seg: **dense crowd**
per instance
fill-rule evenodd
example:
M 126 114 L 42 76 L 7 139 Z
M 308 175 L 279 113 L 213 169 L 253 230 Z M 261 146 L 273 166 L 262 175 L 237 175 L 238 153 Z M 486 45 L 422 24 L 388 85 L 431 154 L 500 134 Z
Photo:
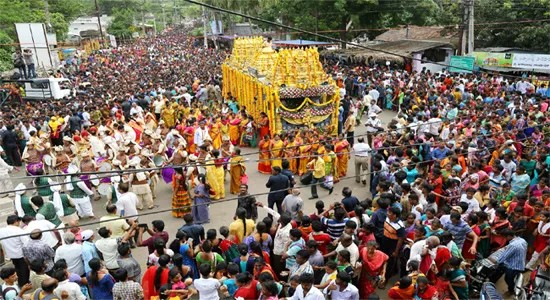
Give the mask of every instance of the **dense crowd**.
M 52 76 L 69 78 L 75 87 L 89 82 L 88 90 L 69 99 L 15 104 L 1 114 L 2 158 L 0 162 L 0 192 L 14 198 L 14 214 L 7 217 L 7 226 L 0 229 L 0 237 L 6 258 L 13 264 L 0 269 L 3 299 L 65 299 L 187 299 L 194 296 L 200 299 L 359 299 L 467 299 L 474 296 L 468 270 L 476 260 L 484 259 L 498 265 L 494 281 L 503 275 L 509 293 L 513 293 L 515 276 L 527 270 L 549 271 L 550 212 L 548 110 L 550 92 L 544 85 L 534 86 L 528 78 L 515 78 L 498 75 L 409 72 L 375 64 L 345 65 L 326 57 L 324 67 L 337 83 L 341 97 L 337 133 L 318 128 L 290 130 L 281 135 L 270 131 L 267 113 L 256 119 L 230 95 L 222 95 L 220 66 L 228 53 L 221 50 L 203 49 L 196 40 L 176 29 L 169 34 L 81 57 Z M 138 216 L 141 210 L 157 208 L 157 189 L 163 181 L 172 185 L 172 216 L 186 222 L 177 232 L 165 232 L 165 219 L 141 224 Z M 248 175 L 241 152 L 242 147 L 258 148 L 258 172 L 270 175 L 265 187 L 270 189 L 266 206 L 248 192 Z M 209 203 L 226 198 L 225 181 L 238 199 L 233 220 L 219 228 L 210 228 Z M 311 199 L 320 198 L 316 188 L 341 189 L 343 200 L 334 203 L 317 199 L 314 211 L 305 211 L 298 181 L 311 187 Z M 91 202 L 103 198 L 108 200 L 97 230 L 78 228 L 80 219 L 97 219 Z M 29 190 L 23 183 L 13 188 L 9 173 L 24 166 L 35 187 Z M 390 124 L 383 124 L 378 115 L 384 110 L 397 111 Z M 147 246 L 148 260 L 140 263 L 131 254 Z M 356 196 L 345 180 L 352 179 L 364 187 Z M 366 126 L 366 134 L 354 134 L 358 126 Z M 348 172 L 350 158 L 355 168 Z M 263 209 L 268 217 L 258 217 Z

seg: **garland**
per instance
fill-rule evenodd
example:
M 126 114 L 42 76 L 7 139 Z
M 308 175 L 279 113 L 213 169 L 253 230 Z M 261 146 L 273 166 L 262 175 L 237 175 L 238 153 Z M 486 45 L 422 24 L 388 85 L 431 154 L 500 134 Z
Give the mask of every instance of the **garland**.
M 334 97 L 332 97 L 330 101 L 320 104 L 314 102 L 309 98 L 305 98 L 303 102 L 297 108 L 293 109 L 288 108 L 283 105 L 281 101 L 280 104 L 280 108 L 281 108 L 286 111 L 293 112 L 299 111 L 300 110 L 308 103 L 313 105 L 314 106 L 319 107 L 323 107 L 333 103 L 334 101 Z

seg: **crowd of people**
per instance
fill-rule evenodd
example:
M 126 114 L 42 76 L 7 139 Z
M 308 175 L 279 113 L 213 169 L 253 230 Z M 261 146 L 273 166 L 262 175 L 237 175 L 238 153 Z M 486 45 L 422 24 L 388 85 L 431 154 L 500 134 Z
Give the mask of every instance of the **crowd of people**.
M 410 72 L 373 64 L 343 65 L 330 58 L 322 60 L 328 74 L 332 75 L 340 88 L 339 121 L 335 134 L 318 128 L 293 129 L 280 134 L 270 131 L 267 113 L 256 119 L 230 95 L 222 95 L 220 66 L 228 54 L 222 50 L 201 48 L 198 42 L 178 29 L 167 34 L 110 50 L 95 52 L 56 74 L 70 79 L 75 86 L 89 81 L 89 89 L 70 100 L 35 102 L 12 106 L 1 115 L 2 158 L 0 162 L 0 192 L 14 198 L 14 214 L 7 217 L 7 226 L 0 229 L 0 241 L 12 265 L 0 269 L 2 298 L 61 299 L 221 299 L 377 299 L 467 299 L 472 297 L 467 270 L 480 257 L 498 263 L 509 293 L 513 293 L 514 279 L 519 273 L 539 267 L 542 273 L 549 269 L 550 212 L 548 110 L 550 92 L 544 85 L 536 86 L 527 78 L 510 78 L 498 75 Z M 162 217 L 150 224 L 138 222 L 141 210 L 158 208 L 157 190 L 164 182 L 172 185 L 172 216 L 186 222 L 177 232 L 167 232 Z M 266 205 L 248 192 L 248 171 L 241 151 L 243 147 L 257 148 L 257 172 L 270 175 L 265 187 L 270 189 Z M 233 220 L 219 228 L 210 228 L 209 205 L 231 193 L 238 199 Z M 328 190 L 341 189 L 342 201 L 315 200 L 315 211 L 305 211 L 299 181 L 311 188 L 311 200 L 318 199 L 317 186 Z M 32 186 L 12 186 L 9 173 L 21 167 L 32 177 Z M 79 220 L 98 219 L 96 213 L 102 214 L 97 230 L 79 228 Z M 386 125 L 378 116 L 384 110 L 396 110 L 396 116 Z M 147 246 L 147 262 L 137 261 L 131 254 Z M 106 198 L 105 212 L 94 212 L 92 202 Z M 355 180 L 361 188 L 356 196 L 347 180 Z M 366 126 L 366 134 L 354 134 L 358 127 Z M 355 166 L 348 174 L 348 160 Z

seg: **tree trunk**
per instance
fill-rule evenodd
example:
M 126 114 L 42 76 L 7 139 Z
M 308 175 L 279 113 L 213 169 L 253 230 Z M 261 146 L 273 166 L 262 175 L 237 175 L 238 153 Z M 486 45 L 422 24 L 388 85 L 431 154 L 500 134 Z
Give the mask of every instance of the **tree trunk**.
M 348 18 L 346 15 L 343 15 L 341 19 L 341 24 L 340 39 L 346 41 L 347 41 L 346 36 L 347 36 L 346 31 L 346 29 Z M 342 49 L 346 49 L 346 43 L 341 43 L 341 45 Z

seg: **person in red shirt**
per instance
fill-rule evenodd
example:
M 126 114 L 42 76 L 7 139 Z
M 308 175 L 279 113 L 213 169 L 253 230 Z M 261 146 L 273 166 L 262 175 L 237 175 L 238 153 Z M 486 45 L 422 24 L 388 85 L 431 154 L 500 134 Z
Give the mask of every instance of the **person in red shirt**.
M 523 210 L 523 215 L 525 218 L 529 218 L 533 216 L 535 212 L 533 207 L 528 204 L 527 201 L 527 195 L 525 194 L 520 194 L 516 196 L 518 201 L 514 201 L 509 205 L 508 209 L 508 213 L 512 213 L 517 206 L 523 207 L 524 211 Z
M 301 225 L 302 226 L 298 227 L 302 233 L 302 238 L 303 238 L 305 242 L 309 241 L 309 237 L 310 235 L 313 231 L 311 224 L 311 219 L 308 217 L 310 216 L 302 216 L 301 221 Z
M 313 221 L 312 224 L 313 233 L 311 233 L 311 237 L 317 242 L 319 251 L 324 255 L 328 253 L 327 249 L 327 245 L 331 243 L 331 239 L 330 236 L 322 231 L 322 223 L 319 221 Z

